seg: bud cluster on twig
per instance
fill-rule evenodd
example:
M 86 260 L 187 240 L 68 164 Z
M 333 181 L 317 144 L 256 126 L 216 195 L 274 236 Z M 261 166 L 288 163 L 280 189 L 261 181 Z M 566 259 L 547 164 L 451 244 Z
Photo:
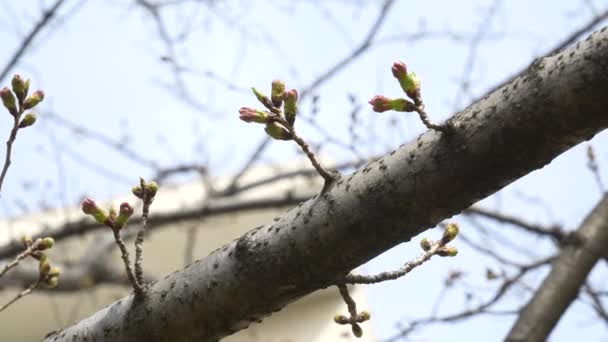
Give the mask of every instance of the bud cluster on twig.
M 22 240 L 25 247 L 25 251 L 21 253 L 11 262 L 5 265 L 0 273 L 0 277 L 19 264 L 21 260 L 31 257 L 39 262 L 39 272 L 37 281 L 24 290 L 19 293 L 7 303 L 0 307 L 0 312 L 4 310 L 19 299 L 29 294 L 35 289 L 41 285 L 43 285 L 49 288 L 53 288 L 58 285 L 59 277 L 61 271 L 59 267 L 52 266 L 48 257 L 44 251 L 51 249 L 54 245 L 54 239 L 50 237 L 39 238 L 34 241 L 29 235 L 25 235 Z
M 97 223 L 104 225 L 112 229 L 115 240 L 121 252 L 121 257 L 125 266 L 126 272 L 129 279 L 133 286 L 136 295 L 143 296 L 145 292 L 142 264 L 143 247 L 144 233 L 147 225 L 147 221 L 149 213 L 149 208 L 153 201 L 158 190 L 158 184 L 155 182 L 146 182 L 140 177 L 140 184 L 132 188 L 132 193 L 143 201 L 142 224 L 139 230 L 135 241 L 136 257 L 134 265 L 135 271 L 133 271 L 128 251 L 120 233 L 134 212 L 134 207 L 127 202 L 123 202 L 119 207 L 118 213 L 113 207 L 106 211 L 98 206 L 94 200 L 87 198 L 82 202 L 81 208 L 84 213 L 93 217 Z
M 271 94 L 270 98 L 253 86 L 252 90 L 257 99 L 266 109 L 262 110 L 248 107 L 242 107 L 239 111 L 239 118 L 246 122 L 264 124 L 266 133 L 275 140 L 293 140 L 298 144 L 311 162 L 313 166 L 324 179 L 326 183 L 331 183 L 334 178 L 330 173 L 321 166 L 305 141 L 296 133 L 295 126 L 295 122 L 298 109 L 298 94 L 295 89 L 287 90 L 284 83 L 280 80 L 273 80 L 271 86 Z
M 392 65 L 391 70 L 392 74 L 397 80 L 401 88 L 409 99 L 403 98 L 391 98 L 381 95 L 374 96 L 369 102 L 375 112 L 395 111 L 402 112 L 417 112 L 421 120 L 427 128 L 444 132 L 448 132 L 447 126 L 433 123 L 430 119 L 424 108 L 424 104 L 421 95 L 421 81 L 414 72 L 408 72 L 406 65 L 402 61 L 397 61 Z
M 0 98 L 5 109 L 10 113 L 13 118 L 13 126 L 6 144 L 7 148 L 4 165 L 0 174 L 0 190 L 11 162 L 11 156 L 12 146 L 16 138 L 18 130 L 31 126 L 35 123 L 37 118 L 34 112 L 25 112 L 36 107 L 44 98 L 44 91 L 38 90 L 28 96 L 30 80 L 25 80 L 19 75 L 14 75 L 11 81 L 12 92 L 7 86 L 0 89 Z
M 430 259 L 432 256 L 437 255 L 443 257 L 452 257 L 458 254 L 457 248 L 448 244 L 456 238 L 459 232 L 459 226 L 455 223 L 451 223 L 446 225 L 444 232 L 440 240 L 434 241 L 428 238 L 422 239 L 420 243 L 423 253 L 413 260 L 409 261 L 397 270 L 384 272 L 374 275 L 356 275 L 350 274 L 345 277 L 337 285 L 343 299 L 347 305 L 350 316 L 338 315 L 334 318 L 335 322 L 339 324 L 351 324 L 353 332 L 356 337 L 360 337 L 362 333 L 361 329 L 357 324 L 369 319 L 370 315 L 365 312 L 357 313 L 355 303 L 348 293 L 346 284 L 371 284 L 400 278 Z

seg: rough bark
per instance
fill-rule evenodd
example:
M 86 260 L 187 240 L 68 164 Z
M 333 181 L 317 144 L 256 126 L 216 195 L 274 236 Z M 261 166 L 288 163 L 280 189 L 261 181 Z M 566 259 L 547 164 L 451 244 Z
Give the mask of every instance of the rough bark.
M 554 261 L 550 272 L 532 298 L 522 311 L 507 337 L 506 341 L 512 342 L 545 341 L 571 303 L 577 298 L 579 290 L 583 285 L 596 262 L 605 254 L 605 250 L 608 245 L 608 193 L 587 217 L 577 231 L 573 242 L 564 248 L 560 253 L 559 257 Z
M 562 152 L 591 137 L 608 126 L 608 33 L 605 29 L 558 54 L 535 61 L 526 72 L 512 82 L 447 121 L 457 129 L 449 136 L 432 130 L 351 175 L 343 177 L 321 194 L 288 211 L 268 224 L 255 228 L 238 239 L 218 249 L 207 256 L 151 285 L 146 300 L 137 302 L 129 295 L 68 328 L 47 337 L 45 341 L 216 341 L 270 315 L 295 299 L 331 284 L 351 270 L 397 244 L 407 241 L 417 234 L 464 209 L 522 176 L 547 164 Z

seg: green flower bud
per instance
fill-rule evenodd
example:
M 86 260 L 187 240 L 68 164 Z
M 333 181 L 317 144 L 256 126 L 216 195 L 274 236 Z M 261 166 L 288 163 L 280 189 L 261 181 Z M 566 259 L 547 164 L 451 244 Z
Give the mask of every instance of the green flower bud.
M 359 338 L 362 337 L 363 333 L 362 329 L 359 325 L 355 323 L 354 325 L 353 323 L 351 328 L 353 333 L 355 337 Z
M 44 92 L 40 90 L 38 90 L 32 94 L 27 98 L 25 100 L 23 104 L 23 108 L 26 109 L 30 109 L 34 107 L 41 102 L 44 98 Z
M 254 87 L 252 87 L 252 90 L 254 94 L 260 103 L 262 103 L 266 108 L 271 109 L 274 107 L 272 101 L 264 94 L 260 91 Z
M 55 276 L 47 279 L 45 283 L 47 288 L 54 288 L 58 286 L 58 278 L 59 277 Z
M 357 316 L 356 321 L 360 323 L 367 321 L 371 318 L 371 314 L 367 311 L 361 311 Z
M 298 109 L 297 105 L 298 95 L 297 91 L 294 88 L 284 93 L 283 98 L 285 102 L 284 108 L 284 112 L 286 120 L 292 125 L 294 124 L 296 116 Z
M 457 255 L 458 253 L 458 251 L 456 247 L 450 246 L 443 246 L 437 250 L 437 255 L 444 257 L 452 257 Z
M 334 319 L 335 323 L 344 325 L 349 323 L 349 319 L 345 316 L 340 314 L 338 314 L 334 316 Z
M 151 181 L 153 182 L 146 183 L 145 188 L 148 195 L 148 198 L 154 198 L 158 190 L 158 185 L 155 181 Z
M 31 235 L 26 233 L 26 234 L 23 235 L 21 239 L 24 245 L 26 246 L 30 246 L 33 242 L 32 236 Z
M 443 244 L 446 244 L 455 239 L 459 232 L 459 228 L 457 224 L 455 223 L 451 223 L 446 226 L 443 236 L 441 240 Z
M 265 128 L 266 133 L 273 138 L 279 140 L 290 140 L 292 139 L 292 135 L 285 128 L 281 126 L 276 123 L 272 122 L 272 123 L 267 124 Z
M 61 273 L 61 268 L 57 267 L 51 267 L 51 268 L 48 274 L 49 277 L 58 277 Z
M 12 83 L 12 89 L 16 96 L 19 102 L 22 103 L 25 99 L 27 95 L 29 84 L 29 80 L 25 81 L 20 75 L 14 75 L 14 76 L 11 83 Z
M 132 189 L 132 193 L 137 197 L 141 199 L 143 198 L 143 188 L 142 190 L 141 186 L 134 186 Z
M 37 118 L 35 113 L 31 113 L 31 112 L 26 114 L 18 125 L 19 128 L 25 128 L 31 126 L 35 123 Z
M 282 104 L 283 98 L 283 94 L 285 91 L 285 84 L 280 80 L 274 80 L 273 82 L 272 80 L 271 91 L 271 100 L 274 106 L 279 108 Z
M 41 250 L 46 250 L 52 248 L 54 245 L 54 239 L 50 237 L 46 237 L 42 239 L 38 246 L 38 250 L 43 251 Z
M 428 237 L 427 239 L 426 237 L 421 240 L 420 245 L 423 250 L 426 251 L 430 250 L 430 249 L 432 246 L 432 242 Z
M 405 92 L 411 99 L 415 100 L 420 98 L 420 89 L 421 83 L 419 79 L 414 72 L 410 72 L 404 80 L 405 81 L 400 81 L 400 85 Z
M 4 106 L 9 112 L 10 114 L 14 116 L 18 115 L 18 112 L 16 103 L 15 98 L 12 93 L 8 87 L 3 87 L 5 88 L 0 89 L 0 97 Z
M 49 273 L 51 269 L 51 266 L 49 261 L 45 254 L 40 260 L 39 263 L 39 274 L 40 278 L 46 278 Z

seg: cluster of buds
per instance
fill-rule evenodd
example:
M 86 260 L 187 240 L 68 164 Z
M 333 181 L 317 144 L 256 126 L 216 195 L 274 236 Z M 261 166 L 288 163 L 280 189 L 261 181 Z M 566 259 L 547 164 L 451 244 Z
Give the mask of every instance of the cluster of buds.
M 459 232 L 459 226 L 455 223 L 450 223 L 445 227 L 444 233 L 440 241 L 435 242 L 428 238 L 423 238 L 420 243 L 421 248 L 426 252 L 430 251 L 435 245 L 437 248 L 434 253 L 435 254 L 444 257 L 452 257 L 457 255 L 458 251 L 456 247 L 447 245 L 447 244 L 455 239 Z
M 23 128 L 28 127 L 34 124 L 36 120 L 36 114 L 30 111 L 21 118 L 24 112 L 33 108 L 39 104 L 44 98 L 44 91 L 38 90 L 28 96 L 30 80 L 25 80 L 19 75 L 15 75 L 11 80 L 12 91 L 7 87 L 0 88 L 0 95 L 3 105 L 16 120 L 21 119 L 18 124 L 18 128 Z
M 39 238 L 34 241 L 28 234 L 22 238 L 25 247 L 32 252 L 30 252 L 31 257 L 39 261 L 39 283 L 45 284 L 48 288 L 55 288 L 58 284 L 58 278 L 61 272 L 60 268 L 52 266 L 47 255 L 43 252 L 50 249 L 54 246 L 54 239 L 50 237 Z
M 371 318 L 371 314 L 367 311 L 362 311 L 355 316 L 349 317 L 340 314 L 333 317 L 336 324 L 345 325 L 350 324 L 352 328 L 352 331 L 355 336 L 359 338 L 362 336 L 363 332 L 361 328 L 358 323 L 362 323 L 369 320 Z
M 270 98 L 254 87 L 252 90 L 257 99 L 267 110 L 263 110 L 247 107 L 242 107 L 239 111 L 240 119 L 246 122 L 252 122 L 266 125 L 265 130 L 268 135 L 277 140 L 292 140 L 293 136 L 292 131 L 298 109 L 297 100 L 298 102 L 298 94 L 295 89 L 287 90 L 284 83 L 279 80 L 274 80 L 271 85 L 271 94 Z
M 404 98 L 398 98 L 392 99 L 381 95 L 375 96 L 369 101 L 375 112 L 383 112 L 391 110 L 402 112 L 412 112 L 416 111 L 416 108 L 422 105 L 422 100 L 420 94 L 420 80 L 414 72 L 408 72 L 405 63 L 398 61 L 393 64 L 391 70 L 393 75 L 399 83 L 402 89 L 409 98 L 409 100 Z
M 118 214 L 114 208 L 112 208 L 107 212 L 98 206 L 95 201 L 87 197 L 82 203 L 81 209 L 84 213 L 93 217 L 97 223 L 107 226 L 114 230 L 121 230 L 127 223 L 134 211 L 133 207 L 128 202 L 124 202 L 120 205 Z
M 136 186 L 132 188 L 132 192 L 136 197 L 140 199 L 145 203 L 152 203 L 153 200 L 158 190 L 158 185 L 155 181 L 150 182 L 146 182 L 142 179 L 140 179 L 140 185 Z M 122 204 L 121 207 L 122 209 Z

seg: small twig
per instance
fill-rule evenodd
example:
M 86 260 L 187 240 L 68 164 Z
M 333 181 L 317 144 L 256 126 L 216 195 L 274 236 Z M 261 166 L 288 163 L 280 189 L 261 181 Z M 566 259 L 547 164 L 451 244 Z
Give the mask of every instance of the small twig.
M 144 294 L 145 290 L 141 283 L 138 280 L 135 275 L 131 266 L 130 258 L 129 257 L 129 253 L 123 240 L 120 233 L 120 229 L 112 229 L 115 241 L 119 248 L 121 252 L 121 257 L 124 263 L 126 272 L 129 279 L 137 296 L 140 296 Z
M 361 328 L 358 323 L 362 323 L 370 319 L 370 315 L 367 311 L 357 312 L 356 303 L 349 293 L 346 284 L 342 283 L 337 285 L 339 292 L 347 306 L 347 308 L 350 317 L 346 317 L 342 315 L 337 315 L 334 317 L 334 321 L 339 324 L 343 325 L 350 324 L 352 329 L 353 334 L 357 337 L 361 337 L 363 332 Z
M 41 32 L 43 28 L 49 24 L 51 20 L 65 0 L 58 0 L 48 9 L 43 11 L 42 16 L 38 22 L 34 25 L 29 33 L 25 37 L 18 48 L 13 54 L 10 60 L 5 65 L 0 73 L 0 81 L 4 79 L 8 74 L 12 68 L 16 65 L 25 52 L 31 44 L 35 37 Z
M 0 308 L 0 312 L 4 311 L 4 310 L 17 301 L 27 295 L 31 293 L 34 289 L 38 287 L 40 283 L 40 280 L 35 283 L 29 286 L 29 287 L 22 291 L 16 296 L 8 302 L 1 307 Z
M 12 147 L 17 135 L 20 116 L 25 111 L 20 107 L 18 115 L 13 116 L 13 126 L 11 130 L 10 136 L 6 142 L 6 152 L 4 164 L 0 176 L 0 192 L 9 167 L 11 164 L 11 159 Z
M 41 239 L 37 239 L 37 240 L 27 247 L 25 251 L 21 253 L 12 261 L 4 266 L 4 267 L 0 273 L 0 277 L 1 277 L 7 272 L 11 269 L 17 266 L 20 262 L 22 260 L 29 256 L 30 256 L 35 252 L 39 250 L 39 246 L 42 241 Z
M 599 170 L 599 166 L 595 155 L 594 150 L 591 144 L 589 144 L 587 148 L 587 154 L 588 162 L 587 166 L 594 176 L 597 185 L 601 193 L 605 193 L 606 192 L 606 188 L 603 183 Z
M 334 176 L 324 168 L 321 165 L 316 158 L 314 154 L 310 149 L 307 143 L 296 133 L 294 125 L 289 123 L 287 120 L 280 116 L 276 116 L 275 120 L 287 129 L 291 135 L 293 140 L 297 143 L 308 158 L 315 169 L 323 178 L 327 184 L 331 183 L 334 179 Z
M 149 210 L 151 204 L 154 198 L 155 192 L 150 190 L 150 184 L 146 184 L 143 178 L 140 178 L 140 186 L 142 190 L 141 197 L 143 204 L 141 222 L 135 241 L 135 274 L 138 283 L 143 286 L 144 285 L 142 261 L 143 259 L 143 249 L 144 237 L 148 222 Z M 152 184 L 156 186 L 156 182 Z
M 458 227 L 454 224 L 449 224 L 446 228 L 442 239 L 434 242 L 427 238 L 423 239 L 421 242 L 421 246 L 424 252 L 414 259 L 405 263 L 399 270 L 383 272 L 375 275 L 357 275 L 349 274 L 345 276 L 342 282 L 348 284 L 372 284 L 389 280 L 395 280 L 405 275 L 424 263 L 429 260 L 435 255 L 446 256 L 454 256 L 458 253 L 455 247 L 447 246 L 447 244 L 455 238 L 458 233 Z
M 416 105 L 415 109 L 424 125 L 429 129 L 439 131 L 445 133 L 449 133 L 450 131 L 449 126 L 445 124 L 441 125 L 442 124 L 437 124 L 432 121 L 431 120 L 425 110 L 424 105 L 421 100 L 420 102 L 421 103 Z

